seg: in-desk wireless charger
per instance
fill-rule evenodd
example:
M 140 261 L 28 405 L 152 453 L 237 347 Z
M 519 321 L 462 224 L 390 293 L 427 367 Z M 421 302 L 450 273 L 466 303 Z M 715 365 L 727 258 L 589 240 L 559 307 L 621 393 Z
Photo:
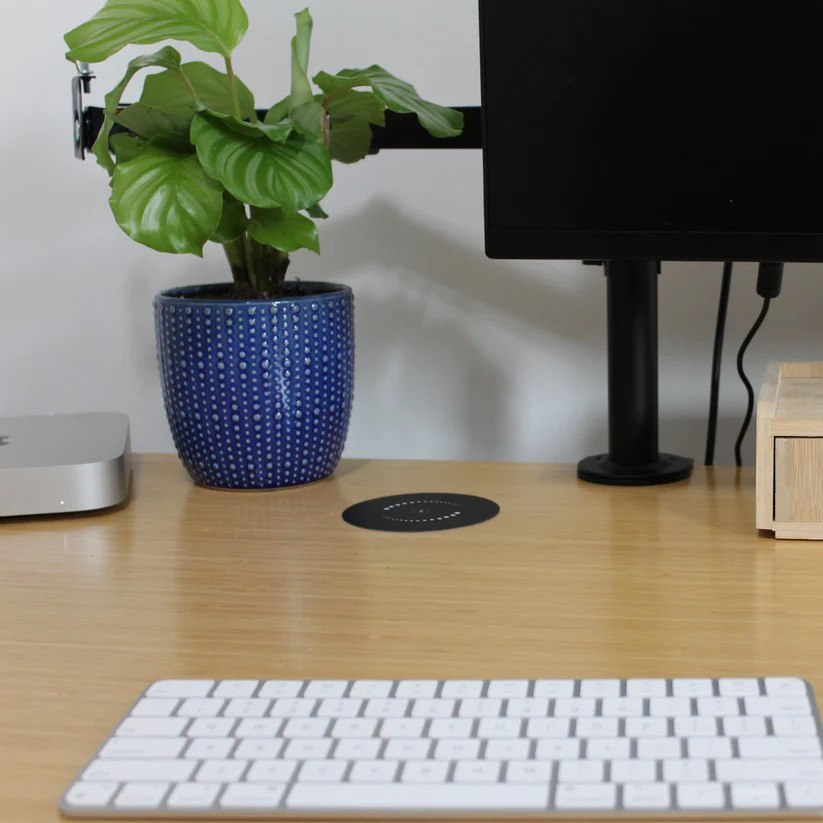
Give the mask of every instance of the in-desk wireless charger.
M 343 519 L 351 525 L 371 530 L 395 532 L 420 532 L 446 530 L 479 524 L 495 517 L 500 511 L 498 504 L 483 498 L 459 494 L 437 493 L 422 493 L 387 497 L 368 501 L 352 506 L 343 513 Z
M 26 516 L 87 511 L 110 507 L 121 503 L 128 494 L 131 471 L 129 421 L 125 415 L 113 413 L 87 413 L 79 414 L 0 418 L 0 517 Z

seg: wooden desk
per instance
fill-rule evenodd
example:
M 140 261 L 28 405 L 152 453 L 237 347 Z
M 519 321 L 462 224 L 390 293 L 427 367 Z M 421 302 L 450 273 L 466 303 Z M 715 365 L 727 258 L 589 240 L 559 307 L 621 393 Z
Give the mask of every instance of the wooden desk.
M 754 472 L 698 469 L 690 484 L 634 490 L 579 484 L 571 466 L 344 462 L 336 478 L 310 487 L 274 493 L 223 493 L 195 488 L 173 457 L 149 456 L 136 460 L 133 498 L 127 507 L 100 515 L 0 523 L 0 820 L 56 821 L 56 798 L 148 682 L 164 678 L 440 678 L 752 675 L 800 673 L 823 695 L 823 545 L 761 538 L 754 529 Z M 385 535 L 343 525 L 339 514 L 348 504 L 386 494 L 425 490 L 476 493 L 498 500 L 503 510 L 495 520 L 470 529 L 420 535 Z

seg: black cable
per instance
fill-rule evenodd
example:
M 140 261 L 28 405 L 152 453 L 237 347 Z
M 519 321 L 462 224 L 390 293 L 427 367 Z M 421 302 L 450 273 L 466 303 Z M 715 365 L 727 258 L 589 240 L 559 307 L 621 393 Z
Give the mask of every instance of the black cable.
M 762 310 L 749 333 L 741 346 L 737 360 L 737 367 L 738 373 L 747 390 L 748 396 L 748 404 L 746 416 L 735 445 L 735 454 L 736 466 L 742 466 L 741 448 L 753 416 L 755 397 L 754 390 L 744 370 L 744 358 L 747 350 L 766 318 L 772 298 L 766 297 L 763 302 Z
M 714 343 L 709 417 L 706 446 L 705 466 L 713 466 L 714 462 L 719 403 L 719 395 L 723 348 L 734 262 L 726 262 L 724 266 Z

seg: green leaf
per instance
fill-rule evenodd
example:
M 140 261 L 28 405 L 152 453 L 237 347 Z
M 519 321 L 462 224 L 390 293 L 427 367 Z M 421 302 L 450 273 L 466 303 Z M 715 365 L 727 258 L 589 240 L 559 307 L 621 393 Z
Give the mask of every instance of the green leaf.
M 120 82 L 110 93 L 105 96 L 105 115 L 103 125 L 92 149 L 92 153 L 96 156 L 99 164 L 108 170 L 110 174 L 114 172 L 114 163 L 111 158 L 109 144 L 109 136 L 115 121 L 115 116 L 122 97 L 127 87 L 136 73 L 143 69 L 153 67 L 162 67 L 172 70 L 179 69 L 181 62 L 180 54 L 173 47 L 165 47 L 153 54 L 136 57 L 128 65 L 126 73 Z
M 349 89 L 342 89 L 327 96 L 324 101 L 329 115 L 330 139 L 330 153 L 334 159 L 344 163 L 354 163 L 366 157 L 370 149 L 373 137 L 372 129 L 370 124 L 385 125 L 385 104 L 372 92 L 362 92 Z
M 124 133 L 118 133 L 112 135 L 109 142 L 113 151 L 114 151 L 117 163 L 124 163 L 133 159 L 138 156 L 145 146 L 145 142 L 138 138 L 132 135 Z
M 296 212 L 320 201 L 331 188 L 333 181 L 330 154 L 319 140 L 292 132 L 284 142 L 277 143 L 263 131 L 264 126 L 257 126 L 258 134 L 241 133 L 224 119 L 209 112 L 201 112 L 193 120 L 191 136 L 202 166 L 211 177 L 220 181 L 231 194 L 243 203 L 263 208 L 282 208 L 288 212 Z
M 183 116 L 141 103 L 136 103 L 117 113 L 114 119 L 117 124 L 147 141 L 153 140 L 157 143 L 161 142 L 165 145 L 183 153 L 189 152 L 192 148 L 189 136 L 191 118 Z
M 247 228 L 248 222 L 245 206 L 228 193 L 224 191 L 222 213 L 220 223 L 217 229 L 210 239 L 215 242 L 222 244 L 231 243 L 244 234 Z
M 252 208 L 248 230 L 251 237 L 256 241 L 273 247 L 281 251 L 291 252 L 304 248 L 320 253 L 317 228 L 313 221 L 301 214 L 285 212 L 280 208 L 269 209 Z
M 202 112 L 227 129 L 238 135 L 255 139 L 265 137 L 276 143 L 284 143 L 294 129 L 292 123 L 288 121 L 274 125 L 263 123 L 251 123 L 238 119 L 232 115 L 221 114 L 205 108 Z
M 350 89 L 343 89 L 336 93 L 326 96 L 323 102 L 326 109 L 332 119 L 340 119 L 354 117 L 363 119 L 370 123 L 380 126 L 385 126 L 385 114 L 386 104 L 382 101 L 372 92 L 363 92 Z
M 307 8 L 295 15 L 297 23 L 297 34 L 292 40 L 292 68 L 290 102 L 291 108 L 294 109 L 313 101 L 314 93 L 308 78 L 308 71 L 313 21 Z
M 325 109 L 320 102 L 313 101 L 302 105 L 292 110 L 290 116 L 297 129 L 303 133 L 312 135 L 324 141 L 327 128 L 327 117 Z
M 463 115 L 457 111 L 423 100 L 412 85 L 395 77 L 379 66 L 375 65 L 365 69 L 349 69 L 341 71 L 335 76 L 322 72 L 314 77 L 314 82 L 327 94 L 346 89 L 362 86 L 370 86 L 375 94 L 388 108 L 397 113 L 415 113 L 421 124 L 432 136 L 444 138 L 457 136 L 462 133 L 464 122 Z
M 228 58 L 243 38 L 248 28 L 248 18 L 239 0 L 107 0 L 103 8 L 88 21 L 64 35 L 69 50 L 66 56 L 69 60 L 92 63 L 101 62 L 130 44 L 151 44 L 166 40 L 186 41 L 204 51 L 218 53 Z
M 330 216 L 326 213 L 319 203 L 309 207 L 306 210 L 309 216 L 315 219 L 328 219 Z
M 134 240 L 159 251 L 181 254 L 190 253 L 202 256 L 203 245 L 215 232 L 220 222 L 223 205 L 221 187 L 204 173 L 196 157 L 177 154 L 155 146 L 148 146 L 135 158 L 117 166 L 112 181 L 111 207 L 118 225 Z
M 278 124 L 288 117 L 291 109 L 291 98 L 287 97 L 275 104 L 275 105 L 267 112 L 264 123 L 273 125 Z
M 209 109 L 223 114 L 234 115 L 234 106 L 227 75 L 202 62 L 193 62 L 182 65 L 182 71 L 185 75 L 185 80 L 180 72 L 168 71 L 146 77 L 140 102 L 159 108 L 169 113 L 188 117 L 189 123 L 199 108 L 186 81 L 192 86 L 198 100 Z M 241 114 L 244 119 L 252 119 L 254 112 L 254 99 L 252 93 L 243 82 L 236 78 L 236 84 Z

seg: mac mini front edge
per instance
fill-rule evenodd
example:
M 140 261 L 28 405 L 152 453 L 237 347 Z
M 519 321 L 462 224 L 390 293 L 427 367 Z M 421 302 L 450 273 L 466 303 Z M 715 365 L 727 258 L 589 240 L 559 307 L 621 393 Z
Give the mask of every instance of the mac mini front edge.
M 112 507 L 124 501 L 128 494 L 131 475 L 130 431 L 128 416 L 117 413 L 83 413 L 7 418 L 0 418 L 0 517 L 12 517 L 82 512 Z

